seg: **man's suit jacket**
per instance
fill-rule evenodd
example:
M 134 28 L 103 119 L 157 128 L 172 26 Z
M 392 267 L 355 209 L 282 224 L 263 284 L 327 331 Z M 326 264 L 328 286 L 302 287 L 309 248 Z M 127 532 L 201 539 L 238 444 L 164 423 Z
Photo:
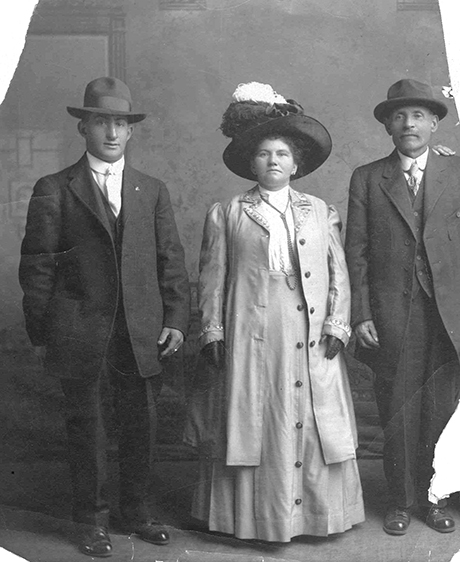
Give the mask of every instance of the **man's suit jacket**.
M 39 180 L 35 186 L 29 206 L 25 237 L 22 244 L 19 276 L 24 295 L 23 303 L 27 330 L 33 345 L 47 347 L 45 366 L 50 374 L 73 378 L 96 378 L 101 369 L 114 323 L 120 284 L 116 249 L 107 214 L 85 155 L 75 165 Z M 158 358 L 157 340 L 164 325 L 186 333 L 189 319 L 189 285 L 184 263 L 184 253 L 179 238 L 167 189 L 162 182 L 126 165 L 123 177 L 123 230 L 121 268 L 121 283 L 126 320 L 133 349 L 141 375 L 145 377 L 160 373 L 161 368 Z
M 414 265 L 416 258 L 416 240 L 414 214 L 398 155 L 396 150 L 389 156 L 354 170 L 351 180 L 347 221 L 346 252 L 352 291 L 352 326 L 372 318 L 379 334 L 380 351 L 361 350 L 359 358 L 368 364 L 377 374 L 390 378 L 394 375 L 406 333 L 414 278 Z M 458 354 L 460 353 L 460 158 L 439 156 L 430 151 L 424 178 L 424 223 L 423 240 L 433 281 L 435 299 L 444 325 Z

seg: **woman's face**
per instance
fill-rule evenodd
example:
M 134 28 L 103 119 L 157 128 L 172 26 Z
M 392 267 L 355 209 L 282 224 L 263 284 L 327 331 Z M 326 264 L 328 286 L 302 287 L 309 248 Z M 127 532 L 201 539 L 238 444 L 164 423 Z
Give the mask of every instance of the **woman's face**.
M 274 191 L 278 190 L 289 184 L 290 178 L 298 170 L 291 149 L 287 143 L 281 139 L 265 139 L 260 144 L 252 160 L 251 169 L 258 179 L 259 185 L 266 189 Z

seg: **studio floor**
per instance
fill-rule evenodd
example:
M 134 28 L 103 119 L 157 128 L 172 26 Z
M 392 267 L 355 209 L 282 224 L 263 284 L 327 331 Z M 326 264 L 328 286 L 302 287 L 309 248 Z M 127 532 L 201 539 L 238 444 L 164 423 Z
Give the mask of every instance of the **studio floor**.
M 400 537 L 387 536 L 381 528 L 384 509 L 385 487 L 380 459 L 361 459 L 359 462 L 366 506 L 366 521 L 346 533 L 325 538 L 301 537 L 285 544 L 245 541 L 194 530 L 189 517 L 191 495 L 198 464 L 194 461 L 157 462 L 155 470 L 157 485 L 151 496 L 170 531 L 171 541 L 167 547 L 161 547 L 145 543 L 136 537 L 119 534 L 115 526 L 110 530 L 115 551 L 110 559 L 114 562 L 260 562 L 264 561 L 329 562 L 448 562 L 460 548 L 460 508 L 457 501 L 452 500 L 450 507 L 459 527 L 455 532 L 443 535 L 430 529 L 415 516 L 406 536 Z M 5 463 L 1 465 L 0 484 L 1 509 L 0 526 L 0 546 L 30 562 L 84 562 L 91 559 L 79 552 L 75 546 L 69 506 L 70 498 L 67 466 L 64 462 L 42 461 L 30 463 Z M 110 463 L 111 481 L 116 483 L 116 463 Z M 112 502 L 116 505 L 116 485 L 112 485 Z

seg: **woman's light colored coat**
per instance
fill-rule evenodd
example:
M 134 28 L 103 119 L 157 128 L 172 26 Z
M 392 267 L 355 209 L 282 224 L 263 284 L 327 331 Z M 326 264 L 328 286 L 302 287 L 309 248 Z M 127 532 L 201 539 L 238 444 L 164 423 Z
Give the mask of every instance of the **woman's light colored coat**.
M 212 341 L 224 339 L 227 351 L 226 390 L 227 423 L 226 428 L 226 461 L 228 465 L 258 466 L 260 462 L 264 389 L 265 352 L 270 343 L 266 338 L 269 276 L 269 224 L 259 211 L 262 202 L 257 186 L 243 194 L 235 197 L 227 204 L 216 203 L 207 214 L 200 260 L 199 305 L 202 318 L 201 347 Z M 334 335 L 347 344 L 351 331 L 349 324 L 350 306 L 349 282 L 340 235 L 341 224 L 337 211 L 320 199 L 290 189 L 296 236 L 295 245 L 299 259 L 302 289 L 307 304 L 304 309 L 309 318 L 308 340 L 293 343 L 285 353 L 308 352 L 314 412 L 325 461 L 328 465 L 356 457 L 356 432 L 353 408 L 344 359 L 340 352 L 332 361 L 325 358 L 326 343 L 321 341 L 322 335 Z

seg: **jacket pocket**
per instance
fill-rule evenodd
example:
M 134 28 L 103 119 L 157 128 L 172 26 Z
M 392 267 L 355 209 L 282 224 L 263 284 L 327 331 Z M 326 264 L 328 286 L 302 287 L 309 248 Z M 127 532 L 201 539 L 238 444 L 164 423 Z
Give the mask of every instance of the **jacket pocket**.
M 460 241 L 460 208 L 452 213 L 447 219 L 447 228 L 448 236 L 449 240 L 454 241 Z

